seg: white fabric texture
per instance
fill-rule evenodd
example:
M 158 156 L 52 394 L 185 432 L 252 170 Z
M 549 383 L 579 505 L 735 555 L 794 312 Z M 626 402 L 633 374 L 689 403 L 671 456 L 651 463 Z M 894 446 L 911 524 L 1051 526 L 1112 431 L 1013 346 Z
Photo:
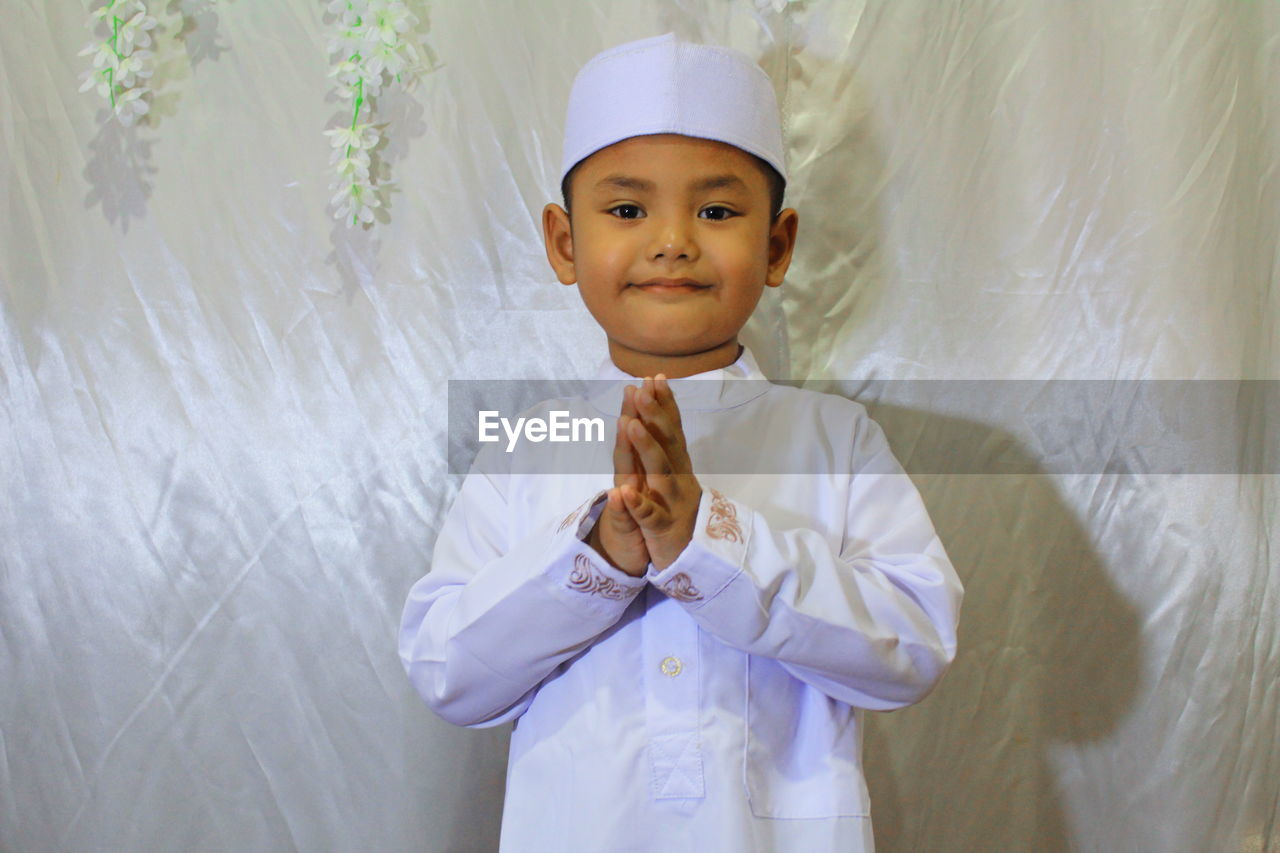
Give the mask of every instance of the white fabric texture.
M 724 46 L 695 44 L 679 40 L 673 32 L 632 41 L 611 48 L 590 59 L 576 75 L 570 93 L 565 122 L 561 180 L 575 164 L 597 150 L 633 136 L 660 133 L 674 133 L 726 142 L 766 160 L 785 179 L 787 173 L 777 102 L 772 82 L 761 68 L 741 52 Z
M 605 342 L 574 289 L 557 283 L 542 248 L 538 214 L 557 192 L 569 84 L 584 61 L 613 44 L 664 33 L 743 50 L 771 76 L 782 112 L 799 242 L 785 283 L 766 294 L 744 337 L 769 378 L 843 381 L 856 397 L 864 380 L 1022 380 L 1052 388 L 1062 381 L 1280 379 L 1280 4 L 1263 0 L 1047 3 L 801 0 L 779 14 L 742 0 L 411 3 L 436 64 L 413 94 L 390 89 L 376 100 L 382 169 L 401 186 L 376 229 L 351 231 L 331 220 L 327 128 L 350 125 L 349 105 L 332 100 L 323 2 L 148 3 L 160 21 L 153 121 L 128 131 L 103 120 L 99 96 L 77 92 L 88 13 L 82 3 L 8 3 L 0 41 L 0 714 L 0 849 L 7 851 L 495 851 L 510 726 L 465 731 L 439 720 L 413 692 L 395 651 L 400 613 L 463 480 L 446 467 L 447 380 L 592 376 Z M 1035 467 L 1047 450 L 1022 441 L 1017 409 L 924 411 L 863 399 L 912 477 L 966 590 L 956 661 L 937 689 L 915 707 L 865 715 L 864 757 L 879 851 L 1263 851 L 1280 846 L 1280 579 L 1276 474 L 915 473 L 911 461 L 932 433 L 902 426 L 901 411 L 986 430 L 992 452 L 1014 447 Z
M 748 348 L 733 365 L 671 382 L 694 470 L 743 470 L 753 452 L 807 461 L 806 473 L 705 475 L 693 540 L 672 564 L 638 579 L 613 568 L 585 543 L 612 480 L 611 468 L 581 476 L 523 473 L 520 458 L 488 444 L 440 530 L 430 572 L 413 586 L 404 610 L 399 654 L 416 689 L 437 713 L 459 725 L 488 726 L 514 720 L 501 840 L 504 851 L 608 850 L 617 852 L 718 849 L 754 853 L 870 850 L 870 805 L 861 765 L 862 709 L 888 710 L 912 704 L 931 690 L 955 654 L 961 586 L 910 479 L 897 468 L 882 432 L 859 405 L 837 396 L 767 384 Z M 573 417 L 605 416 L 611 426 L 595 449 L 607 458 L 615 440 L 621 390 L 544 403 Z M 616 387 L 632 379 L 606 360 L 596 375 Z M 781 433 L 794 436 L 786 446 L 772 440 Z

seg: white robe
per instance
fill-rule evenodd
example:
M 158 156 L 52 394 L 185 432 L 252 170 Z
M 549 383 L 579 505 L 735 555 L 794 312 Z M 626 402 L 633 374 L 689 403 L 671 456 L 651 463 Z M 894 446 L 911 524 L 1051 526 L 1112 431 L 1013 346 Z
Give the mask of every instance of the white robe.
M 585 543 L 612 480 L 611 454 L 623 383 L 639 383 L 606 360 L 596 378 L 610 380 L 582 398 L 547 402 L 546 408 L 605 418 L 608 429 L 592 473 L 549 475 L 521 470 L 520 454 L 486 444 L 442 526 L 429 573 L 412 587 L 403 614 L 398 650 L 413 685 L 436 714 L 460 726 L 482 727 L 513 721 L 500 850 L 622 853 L 626 851 L 867 852 L 873 848 L 868 796 L 861 765 L 862 709 L 894 709 L 926 696 L 954 658 L 962 588 L 913 485 L 893 457 L 882 432 L 857 403 L 832 395 L 769 384 L 745 347 L 735 365 L 672 382 L 694 467 L 703 488 L 693 540 L 672 565 L 636 579 L 611 567 Z

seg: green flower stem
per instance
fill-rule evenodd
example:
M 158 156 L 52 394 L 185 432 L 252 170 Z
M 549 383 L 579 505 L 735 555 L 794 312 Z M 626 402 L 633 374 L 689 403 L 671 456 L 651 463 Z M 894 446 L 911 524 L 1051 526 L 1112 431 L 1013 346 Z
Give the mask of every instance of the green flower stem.
M 358 81 L 357 88 L 357 98 L 356 98 L 351 127 L 352 131 L 356 127 L 361 106 L 363 102 L 363 77 Z M 358 52 L 349 57 L 349 61 L 358 62 L 362 59 Z M 349 159 L 351 147 L 349 143 L 343 155 Z M 355 24 L 358 28 L 362 22 L 362 17 L 357 17 Z M 346 7 L 351 8 L 350 2 L 348 2 Z
M 118 37 L 118 31 L 121 20 L 118 16 L 112 16 L 113 28 L 111 40 L 111 49 L 118 62 L 120 57 L 117 47 Z M 110 68 L 106 70 L 111 98 L 112 108 L 115 109 L 116 105 L 115 97 L 114 70 Z M 115 4 L 113 0 L 108 5 L 108 10 Z
M 360 79 L 357 84 L 357 94 L 351 127 L 353 131 L 357 124 L 359 114 L 363 101 L 363 79 Z M 352 145 L 348 144 L 344 155 L 349 158 Z M 353 183 L 353 194 L 359 196 L 359 188 Z M 358 224 L 358 214 L 353 213 L 353 225 Z
M 350 129 L 354 130 L 357 125 L 359 113 L 363 102 L 363 78 L 357 82 L 357 95 L 353 114 L 353 118 Z M 350 142 L 345 149 L 344 156 L 348 158 L 350 157 L 351 146 Z

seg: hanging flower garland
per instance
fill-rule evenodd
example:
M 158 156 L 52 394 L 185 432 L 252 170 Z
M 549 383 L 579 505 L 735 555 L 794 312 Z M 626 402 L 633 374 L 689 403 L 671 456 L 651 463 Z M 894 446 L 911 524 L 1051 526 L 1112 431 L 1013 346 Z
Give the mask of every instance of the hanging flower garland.
M 337 93 L 342 99 L 354 101 L 350 126 L 325 130 L 333 147 L 331 159 L 335 172 L 330 188 L 336 191 L 330 202 L 337 208 L 333 218 L 346 221 L 349 227 L 362 223 L 369 224 L 374 220 L 373 210 L 382 206 L 376 190 L 390 188 L 390 183 L 374 186 L 370 178 L 370 153 L 380 140 L 379 132 L 368 119 L 361 123 L 361 111 L 366 99 L 378 96 L 386 75 L 401 84 L 402 74 L 408 79 L 403 88 L 412 89 L 422 65 L 419 53 L 411 42 L 401 40 L 400 34 L 410 31 L 418 22 L 418 18 L 409 12 L 402 0 L 330 0 L 327 11 L 338 16 L 339 34 L 329 41 L 329 51 L 338 58 L 328 76 L 337 79 Z
M 104 4 L 91 12 L 88 28 L 104 40 L 91 42 L 77 55 L 93 57 L 93 69 L 82 73 L 80 93 L 95 88 L 100 96 L 108 99 L 116 117 L 124 126 L 131 126 L 138 117 L 148 112 L 149 104 L 145 97 L 152 89 L 138 81 L 150 78 L 153 72 L 153 51 L 143 49 L 151 44 L 150 30 L 157 25 L 156 19 L 148 15 L 144 0 L 107 0 Z

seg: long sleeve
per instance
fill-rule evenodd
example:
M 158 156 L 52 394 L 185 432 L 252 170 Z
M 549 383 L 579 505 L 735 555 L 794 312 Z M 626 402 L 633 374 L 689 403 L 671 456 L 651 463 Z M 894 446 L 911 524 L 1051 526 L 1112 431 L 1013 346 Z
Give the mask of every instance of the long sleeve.
M 614 624 L 646 582 L 615 569 L 583 541 L 603 507 L 603 491 L 578 506 L 559 508 L 556 515 L 533 525 L 519 541 L 507 542 L 513 523 L 503 492 L 487 474 L 473 472 L 467 476 L 436 541 L 431 570 L 411 588 L 403 613 L 399 635 L 399 656 L 415 689 L 439 716 L 458 725 L 477 727 L 497 725 L 524 713 L 542 681 L 561 663 L 589 646 L 600 633 Z
M 911 704 L 926 696 L 954 658 L 962 588 L 917 492 L 892 455 L 880 428 L 864 415 L 857 433 L 854 471 L 844 494 L 824 484 L 817 489 L 833 501 L 824 514 L 844 529 L 837 548 L 831 537 L 806 526 L 782 527 L 770 522 L 763 514 L 713 488 L 703 490 L 692 541 L 673 563 L 660 572 L 651 564 L 647 578 L 683 606 L 698 624 L 727 644 L 748 653 L 776 659 L 795 676 L 835 699 L 859 707 L 883 711 Z

